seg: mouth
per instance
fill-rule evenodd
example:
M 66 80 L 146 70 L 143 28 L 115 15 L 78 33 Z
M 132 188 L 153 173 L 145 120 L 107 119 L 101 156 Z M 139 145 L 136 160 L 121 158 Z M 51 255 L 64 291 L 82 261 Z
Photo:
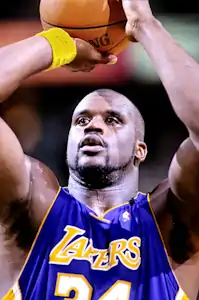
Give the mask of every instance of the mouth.
M 95 153 L 103 151 L 105 147 L 105 145 L 103 141 L 99 136 L 93 134 L 91 135 L 87 135 L 84 139 L 80 145 L 81 150 L 85 153 Z

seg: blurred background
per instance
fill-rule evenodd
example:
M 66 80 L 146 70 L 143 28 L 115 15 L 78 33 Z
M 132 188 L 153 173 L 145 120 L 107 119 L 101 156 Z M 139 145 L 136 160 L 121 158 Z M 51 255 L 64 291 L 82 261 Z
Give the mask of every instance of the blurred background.
M 1 109 L 2 115 L 14 130 L 23 145 L 25 152 L 39 159 L 48 165 L 56 174 L 62 184 L 67 186 L 68 172 L 65 163 L 65 147 L 73 108 L 84 95 L 97 88 L 105 87 L 114 89 L 128 96 L 139 108 L 146 122 L 146 140 L 149 152 L 147 159 L 141 167 L 140 190 L 149 192 L 161 180 L 167 176 L 167 171 L 172 157 L 180 143 L 187 135 L 186 129 L 173 112 L 165 92 L 148 57 L 138 44 L 131 44 L 119 57 L 118 65 L 98 67 L 92 74 L 72 74 L 64 69 L 55 70 L 50 72 L 37 75 L 24 82 L 22 86 Z M 179 1 L 151 0 L 151 5 L 154 13 L 176 39 L 195 59 L 199 60 L 199 41 L 198 37 L 199 27 L 199 9 L 194 1 L 190 6 Z M 39 0 L 37 0 L 0 1 L 0 46 L 33 35 L 42 29 L 39 20 Z
M 131 44 L 119 57 L 117 65 L 99 67 L 90 74 L 72 74 L 64 69 L 54 70 L 50 72 L 36 75 L 25 81 L 14 95 L 0 107 L 0 113 L 18 136 L 26 153 L 40 160 L 49 166 L 56 174 L 62 185 L 67 185 L 68 175 L 67 167 L 65 163 L 65 150 L 72 112 L 77 103 L 83 96 L 97 88 L 110 88 L 122 93 L 131 99 L 141 111 L 146 123 L 146 141 L 149 152 L 145 163 L 141 166 L 140 183 L 140 190 L 144 192 L 152 190 L 156 184 L 167 176 L 168 167 L 174 153 L 179 145 L 187 136 L 187 132 L 185 128 L 175 115 L 172 109 L 167 96 L 150 61 L 142 49 L 138 44 Z M 152 10 L 168 30 L 175 38 L 195 59 L 199 61 L 199 9 L 196 1 L 189 4 L 181 1 L 151 0 Z M 39 20 L 38 0 L 15 0 L 10 1 L 0 1 L 0 46 L 10 43 L 35 34 L 42 29 Z
M 149 59 L 141 47 L 137 44 L 131 44 L 119 57 L 118 65 L 98 67 L 94 72 L 88 74 L 80 73 L 72 74 L 63 68 L 34 76 L 24 82 L 20 89 L 1 108 L 2 115 L 14 130 L 23 145 L 25 152 L 39 159 L 48 165 L 56 174 L 62 184 L 67 186 L 68 172 L 65 163 L 65 149 L 71 116 L 74 107 L 83 96 L 94 89 L 105 87 L 114 89 L 128 96 L 139 108 L 146 122 L 146 140 L 149 152 L 146 161 L 141 167 L 140 190 L 149 192 L 161 180 L 166 177 L 169 164 L 174 153 L 181 142 L 187 135 L 186 129 L 173 112 L 165 92 Z M 199 42 L 197 37 L 199 30 L 199 12 L 196 3 L 188 6 L 180 1 L 152 0 L 151 5 L 154 13 L 176 39 L 195 59 L 199 61 Z M 6 1 L 0 2 L 0 46 L 13 42 L 32 35 L 41 30 L 39 18 L 39 0 L 19 0 L 10 2 Z

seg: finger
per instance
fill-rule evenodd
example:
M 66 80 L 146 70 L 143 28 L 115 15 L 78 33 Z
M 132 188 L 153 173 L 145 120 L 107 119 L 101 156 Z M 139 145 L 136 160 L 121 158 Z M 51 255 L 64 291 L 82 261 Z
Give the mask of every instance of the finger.
M 67 68 L 72 72 L 91 72 L 95 67 L 96 66 L 90 63 L 91 62 L 87 62 L 81 65 L 76 67 L 73 67 L 71 66 Z
M 133 41 L 134 39 L 133 35 L 132 37 L 133 30 L 133 26 L 134 24 L 127 22 L 125 29 L 126 33 L 126 35 L 129 41 Z
M 69 67 L 68 66 L 68 70 L 71 70 L 69 71 L 74 73 L 75 72 L 79 72 L 80 70 L 75 68 Z
M 102 54 L 96 50 L 96 49 L 92 47 L 90 51 L 90 60 L 93 64 L 97 64 L 101 62 L 102 58 Z
M 94 64 L 115 64 L 117 61 L 117 57 L 114 55 L 103 54 L 99 52 L 94 48 L 92 48 L 91 51 L 91 57 L 90 55 L 91 60 L 93 63 Z
M 95 69 L 95 66 L 93 65 L 88 67 L 87 67 L 82 70 L 84 72 L 90 72 Z
M 117 58 L 115 55 L 103 55 L 100 62 L 97 63 L 102 64 L 116 64 L 118 59 Z
M 84 63 L 81 67 L 80 71 L 83 72 L 91 72 L 95 67 L 95 66 L 93 63 L 92 65 L 90 61 L 88 61 Z

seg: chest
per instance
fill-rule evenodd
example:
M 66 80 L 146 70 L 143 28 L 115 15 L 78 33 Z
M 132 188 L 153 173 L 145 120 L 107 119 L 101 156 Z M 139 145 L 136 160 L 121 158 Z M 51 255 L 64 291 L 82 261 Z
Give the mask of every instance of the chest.
M 134 213 L 126 214 L 126 209 L 111 220 L 105 219 L 100 219 L 96 216 L 88 215 L 81 215 L 74 223 L 74 216 L 66 220 L 66 223 L 61 221 L 57 225 L 50 228 L 45 226 L 44 230 L 41 231 L 27 265 L 22 276 L 22 280 L 23 284 L 30 274 L 30 266 L 35 265 L 35 272 L 34 277 L 37 277 L 38 288 L 46 286 L 50 298 L 50 289 L 54 287 L 53 293 L 59 296 L 64 295 L 68 295 L 73 298 L 73 294 L 77 289 L 79 294 L 87 291 L 87 296 L 84 295 L 84 299 L 91 299 L 89 296 L 92 290 L 92 299 L 104 299 L 104 294 L 114 298 L 106 298 L 110 299 L 155 299 L 154 290 L 160 300 L 162 293 L 169 294 L 170 299 L 176 295 L 178 290 L 178 286 L 172 273 L 156 226 L 152 219 L 150 224 L 147 220 L 148 227 Z M 166 285 L 170 285 L 170 291 L 164 290 Z M 119 292 L 121 296 L 117 298 Z

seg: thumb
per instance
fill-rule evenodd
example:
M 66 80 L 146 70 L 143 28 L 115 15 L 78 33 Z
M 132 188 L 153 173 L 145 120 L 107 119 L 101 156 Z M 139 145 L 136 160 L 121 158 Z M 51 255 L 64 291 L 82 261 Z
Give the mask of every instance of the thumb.
M 102 64 L 116 64 L 118 59 L 117 58 L 115 55 L 102 55 L 102 57 L 100 61 L 97 63 Z
M 92 60 L 94 64 L 115 64 L 117 61 L 117 57 L 114 55 L 112 55 L 101 53 L 94 48 L 92 47 L 90 55 L 91 55 L 91 60 Z
M 127 21 L 125 29 L 126 35 L 129 40 L 129 41 L 134 42 L 138 41 L 136 39 L 136 34 L 138 30 L 138 28 L 139 24 L 138 26 L 139 19 L 138 14 L 136 12 L 132 12 L 131 17 L 131 18 L 127 20 L 129 21 Z
M 129 41 L 134 42 L 135 42 L 135 39 L 133 35 L 133 31 L 132 24 L 131 25 L 128 21 L 125 28 L 126 34 L 126 35 Z
M 92 46 L 90 45 L 91 46 L 90 51 L 90 61 L 91 61 L 95 64 L 97 64 L 101 62 L 102 58 L 102 54 L 98 51 Z

